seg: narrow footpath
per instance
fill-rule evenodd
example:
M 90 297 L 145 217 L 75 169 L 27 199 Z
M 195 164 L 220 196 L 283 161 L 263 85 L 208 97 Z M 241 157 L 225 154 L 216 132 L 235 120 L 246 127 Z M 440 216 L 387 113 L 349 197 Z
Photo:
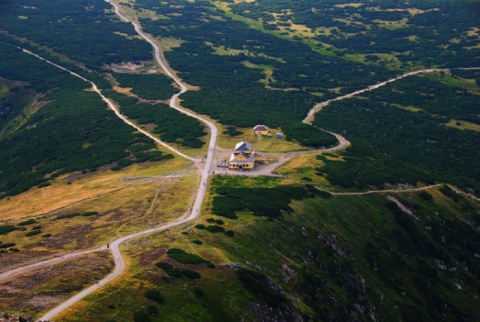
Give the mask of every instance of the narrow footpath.
M 304 117 L 303 123 L 312 124 L 315 114 L 328 105 L 333 102 L 354 97 L 365 92 L 377 89 L 386 85 L 393 82 L 403 79 L 403 78 L 419 74 L 424 73 L 444 72 L 454 70 L 480 70 L 480 67 L 472 67 L 470 68 L 454 68 L 432 69 L 427 69 L 419 70 L 408 72 L 395 78 L 390 79 L 386 81 L 369 86 L 368 87 L 343 96 L 337 97 L 317 104 L 310 110 L 305 118 Z
M 136 32 L 154 48 L 156 62 L 158 63 L 167 75 L 173 79 L 176 84 L 180 87 L 180 91 L 172 96 L 169 103 L 170 107 L 199 120 L 208 126 L 210 130 L 210 139 L 208 147 L 207 154 L 197 195 L 191 211 L 184 216 L 164 225 L 122 237 L 110 243 L 110 250 L 114 258 L 115 266 L 114 271 L 97 283 L 83 290 L 49 311 L 40 318 L 39 321 L 51 320 L 58 314 L 111 281 L 123 273 L 125 269 L 125 263 L 121 254 L 120 245 L 129 240 L 157 232 L 163 231 L 188 222 L 199 216 L 201 208 L 206 192 L 206 188 L 211 172 L 213 161 L 213 154 L 218 132 L 217 129 L 213 123 L 189 111 L 183 109 L 176 104 L 179 96 L 187 91 L 187 87 L 168 69 L 161 56 L 159 47 L 152 39 L 142 32 L 141 27 L 137 24 L 132 22 Z M 24 51 L 33 55 L 87 82 L 91 83 L 93 88 L 115 113 L 120 118 L 126 123 L 132 126 L 156 142 L 166 147 L 181 156 L 192 161 L 199 161 L 190 157 L 177 150 L 156 138 L 149 133 L 138 127 L 121 114 L 116 108 L 111 101 L 102 94 L 94 83 L 77 74 L 58 65 L 48 61 L 37 55 L 24 50 Z M 117 5 L 107 1 L 115 8 L 115 12 L 124 22 L 131 22 L 121 14 Z

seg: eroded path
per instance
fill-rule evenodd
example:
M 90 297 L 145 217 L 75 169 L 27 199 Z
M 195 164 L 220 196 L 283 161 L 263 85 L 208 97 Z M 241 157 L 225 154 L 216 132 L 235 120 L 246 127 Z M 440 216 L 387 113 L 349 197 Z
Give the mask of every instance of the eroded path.
M 120 119 L 125 123 L 131 126 L 137 130 L 157 143 L 161 145 L 175 153 L 189 160 L 194 161 L 198 161 L 197 159 L 190 157 L 169 145 L 159 139 L 135 124 L 122 114 L 120 112 L 110 99 L 104 96 L 98 88 L 95 83 L 72 71 L 66 68 L 48 60 L 28 50 L 23 48 L 19 48 L 24 52 L 33 56 L 53 66 L 65 71 L 70 74 L 92 85 L 92 88 L 101 98 L 115 114 Z

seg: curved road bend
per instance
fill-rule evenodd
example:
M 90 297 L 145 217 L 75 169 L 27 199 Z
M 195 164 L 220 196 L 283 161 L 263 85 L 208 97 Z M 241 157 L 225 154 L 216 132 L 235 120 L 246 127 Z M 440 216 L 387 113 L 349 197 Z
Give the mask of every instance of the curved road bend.
M 143 231 L 120 238 L 110 243 L 110 249 L 114 258 L 115 268 L 113 272 L 97 283 L 83 290 L 46 313 L 38 320 L 51 320 L 56 315 L 82 299 L 102 286 L 108 283 L 120 275 L 125 270 L 125 265 L 119 247 L 124 242 L 128 240 L 168 229 L 188 222 L 196 218 L 200 213 L 201 208 L 206 192 L 206 188 L 210 174 L 213 161 L 213 153 L 216 143 L 217 133 L 217 129 L 213 123 L 195 114 L 185 110 L 177 106 L 176 102 L 179 96 L 187 91 L 187 87 L 177 78 L 173 74 L 167 67 L 161 58 L 159 48 L 154 41 L 145 35 L 138 24 L 132 22 L 137 33 L 149 43 L 154 48 L 156 60 L 168 76 L 171 77 L 180 88 L 180 92 L 172 96 L 170 100 L 170 107 L 175 109 L 187 115 L 195 118 L 206 124 L 211 129 L 211 135 L 204 168 L 202 174 L 200 185 L 192 210 L 186 217 L 180 218 L 162 226 Z M 196 160 L 167 145 L 150 134 L 136 126 L 130 121 L 120 114 L 111 101 L 102 94 L 94 83 L 73 72 L 46 60 L 41 57 L 30 52 L 25 51 L 77 77 L 92 84 L 94 89 L 116 114 L 119 117 L 126 123 L 134 127 L 141 132 L 166 147 L 178 154 L 192 161 Z M 118 7 L 109 1 L 108 2 L 114 6 L 116 14 L 123 20 L 128 22 L 129 20 L 119 13 Z

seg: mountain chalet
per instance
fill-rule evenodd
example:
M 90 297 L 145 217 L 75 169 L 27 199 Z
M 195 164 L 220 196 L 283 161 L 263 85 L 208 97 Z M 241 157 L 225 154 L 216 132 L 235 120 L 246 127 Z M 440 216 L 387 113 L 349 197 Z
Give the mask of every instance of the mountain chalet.
M 237 143 L 232 154 L 228 163 L 229 169 L 245 169 L 249 170 L 254 168 L 255 162 L 259 162 L 263 161 L 263 156 L 258 154 L 254 152 L 253 147 L 251 143 L 244 141 L 240 141 L 242 142 Z

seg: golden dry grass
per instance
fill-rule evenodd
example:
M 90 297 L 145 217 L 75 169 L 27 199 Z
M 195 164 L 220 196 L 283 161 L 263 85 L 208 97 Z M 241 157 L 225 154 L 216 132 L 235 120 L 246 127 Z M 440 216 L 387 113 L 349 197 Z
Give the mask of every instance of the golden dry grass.
M 83 201 L 87 201 L 125 188 L 129 186 L 131 182 L 120 180 L 125 176 L 134 176 L 161 175 L 179 169 L 186 167 L 190 162 L 179 158 L 175 158 L 167 162 L 139 165 L 133 165 L 121 171 L 115 172 L 107 170 L 99 170 L 95 173 L 83 175 L 77 174 L 65 175 L 53 181 L 51 186 L 40 188 L 33 188 L 22 194 L 0 200 L 0 206 L 1 220 L 12 220 L 30 217 L 34 217 L 55 211 Z
M 265 78 L 260 80 L 263 84 L 267 85 L 271 82 L 275 82 L 274 78 L 273 77 L 273 69 L 271 66 L 265 65 L 254 64 L 247 61 L 246 62 L 242 62 L 243 65 L 248 68 L 257 69 L 261 69 L 263 73 L 265 76 Z
M 365 4 L 359 3 L 347 3 L 345 4 L 335 4 L 334 6 L 339 8 L 352 7 L 356 8 L 360 7 Z
M 163 51 L 169 51 L 175 48 L 176 48 L 180 47 L 182 43 L 181 39 L 167 37 L 163 37 L 161 38 L 155 38 L 157 39 L 157 43 L 162 50 Z
M 478 36 L 480 31 L 480 28 L 476 27 L 475 27 L 471 28 L 471 29 L 467 31 L 467 36 Z
M 424 110 L 420 109 L 422 108 L 418 108 L 413 106 L 406 106 L 398 104 L 392 104 L 392 106 L 405 110 L 416 113 Z
M 131 93 L 131 90 L 134 89 L 130 87 L 124 88 L 123 88 L 119 86 L 113 86 L 113 90 L 119 93 L 123 94 L 127 94 L 127 95 Z
M 67 298 L 70 293 L 74 293 L 80 290 L 86 285 L 90 285 L 110 272 L 113 267 L 113 261 L 110 254 L 106 252 L 99 252 L 80 256 L 73 261 L 65 261 L 51 266 L 48 270 L 42 269 L 23 274 L 12 280 L 0 283 L 0 289 L 8 292 L 8 297 L 3 296 L 0 306 L 0 310 L 18 310 L 24 312 L 41 312 L 61 302 Z M 65 282 L 68 279 L 69 283 Z
M 36 222 L 26 226 L 16 226 L 25 229 L 11 232 L 7 235 L 2 236 L 2 242 L 7 243 L 15 242 L 21 253 L 11 253 L 3 262 L 4 267 L 15 267 L 36 259 L 41 259 L 59 252 L 72 251 L 93 248 L 110 242 L 121 236 L 155 227 L 185 215 L 190 209 L 194 201 L 195 191 L 198 186 L 200 177 L 196 168 L 189 168 L 179 172 L 186 175 L 179 177 L 139 178 L 135 180 L 128 181 L 128 186 L 122 189 L 109 192 L 69 204 L 47 215 L 35 217 Z M 57 219 L 59 215 L 80 213 L 94 211 L 99 213 L 93 216 L 80 216 Z M 41 233 L 32 237 L 25 236 L 36 226 L 41 227 Z M 6 221 L 10 225 L 17 225 L 23 219 L 19 219 Z M 87 184 L 100 185 L 101 179 L 89 180 Z M 58 204 L 55 199 L 53 204 Z M 83 195 L 82 191 L 77 192 Z
M 324 186 L 329 185 L 328 181 L 323 177 L 316 174 L 316 169 L 320 168 L 324 165 L 323 161 L 317 159 L 316 157 L 320 153 L 313 153 L 311 154 L 306 154 L 300 155 L 278 168 L 275 172 L 285 175 L 295 181 L 300 182 L 304 182 L 303 178 L 307 177 L 311 179 L 311 181 L 304 181 L 306 182 Z
M 239 141 L 247 141 L 253 144 L 254 150 L 258 152 L 271 153 L 289 152 L 306 150 L 306 148 L 295 142 L 288 141 L 284 138 L 278 139 L 274 136 L 278 132 L 282 132 L 281 129 L 269 129 L 273 136 L 271 137 L 264 136 L 258 137 L 253 133 L 253 128 L 245 129 L 238 129 L 244 133 L 234 137 L 223 134 L 219 127 L 219 135 L 217 139 L 217 145 L 223 149 L 232 150 Z
M 478 132 L 480 132 L 480 125 L 462 120 L 451 119 L 446 125 L 448 127 L 457 128 L 455 129 L 464 130 L 470 130 Z

